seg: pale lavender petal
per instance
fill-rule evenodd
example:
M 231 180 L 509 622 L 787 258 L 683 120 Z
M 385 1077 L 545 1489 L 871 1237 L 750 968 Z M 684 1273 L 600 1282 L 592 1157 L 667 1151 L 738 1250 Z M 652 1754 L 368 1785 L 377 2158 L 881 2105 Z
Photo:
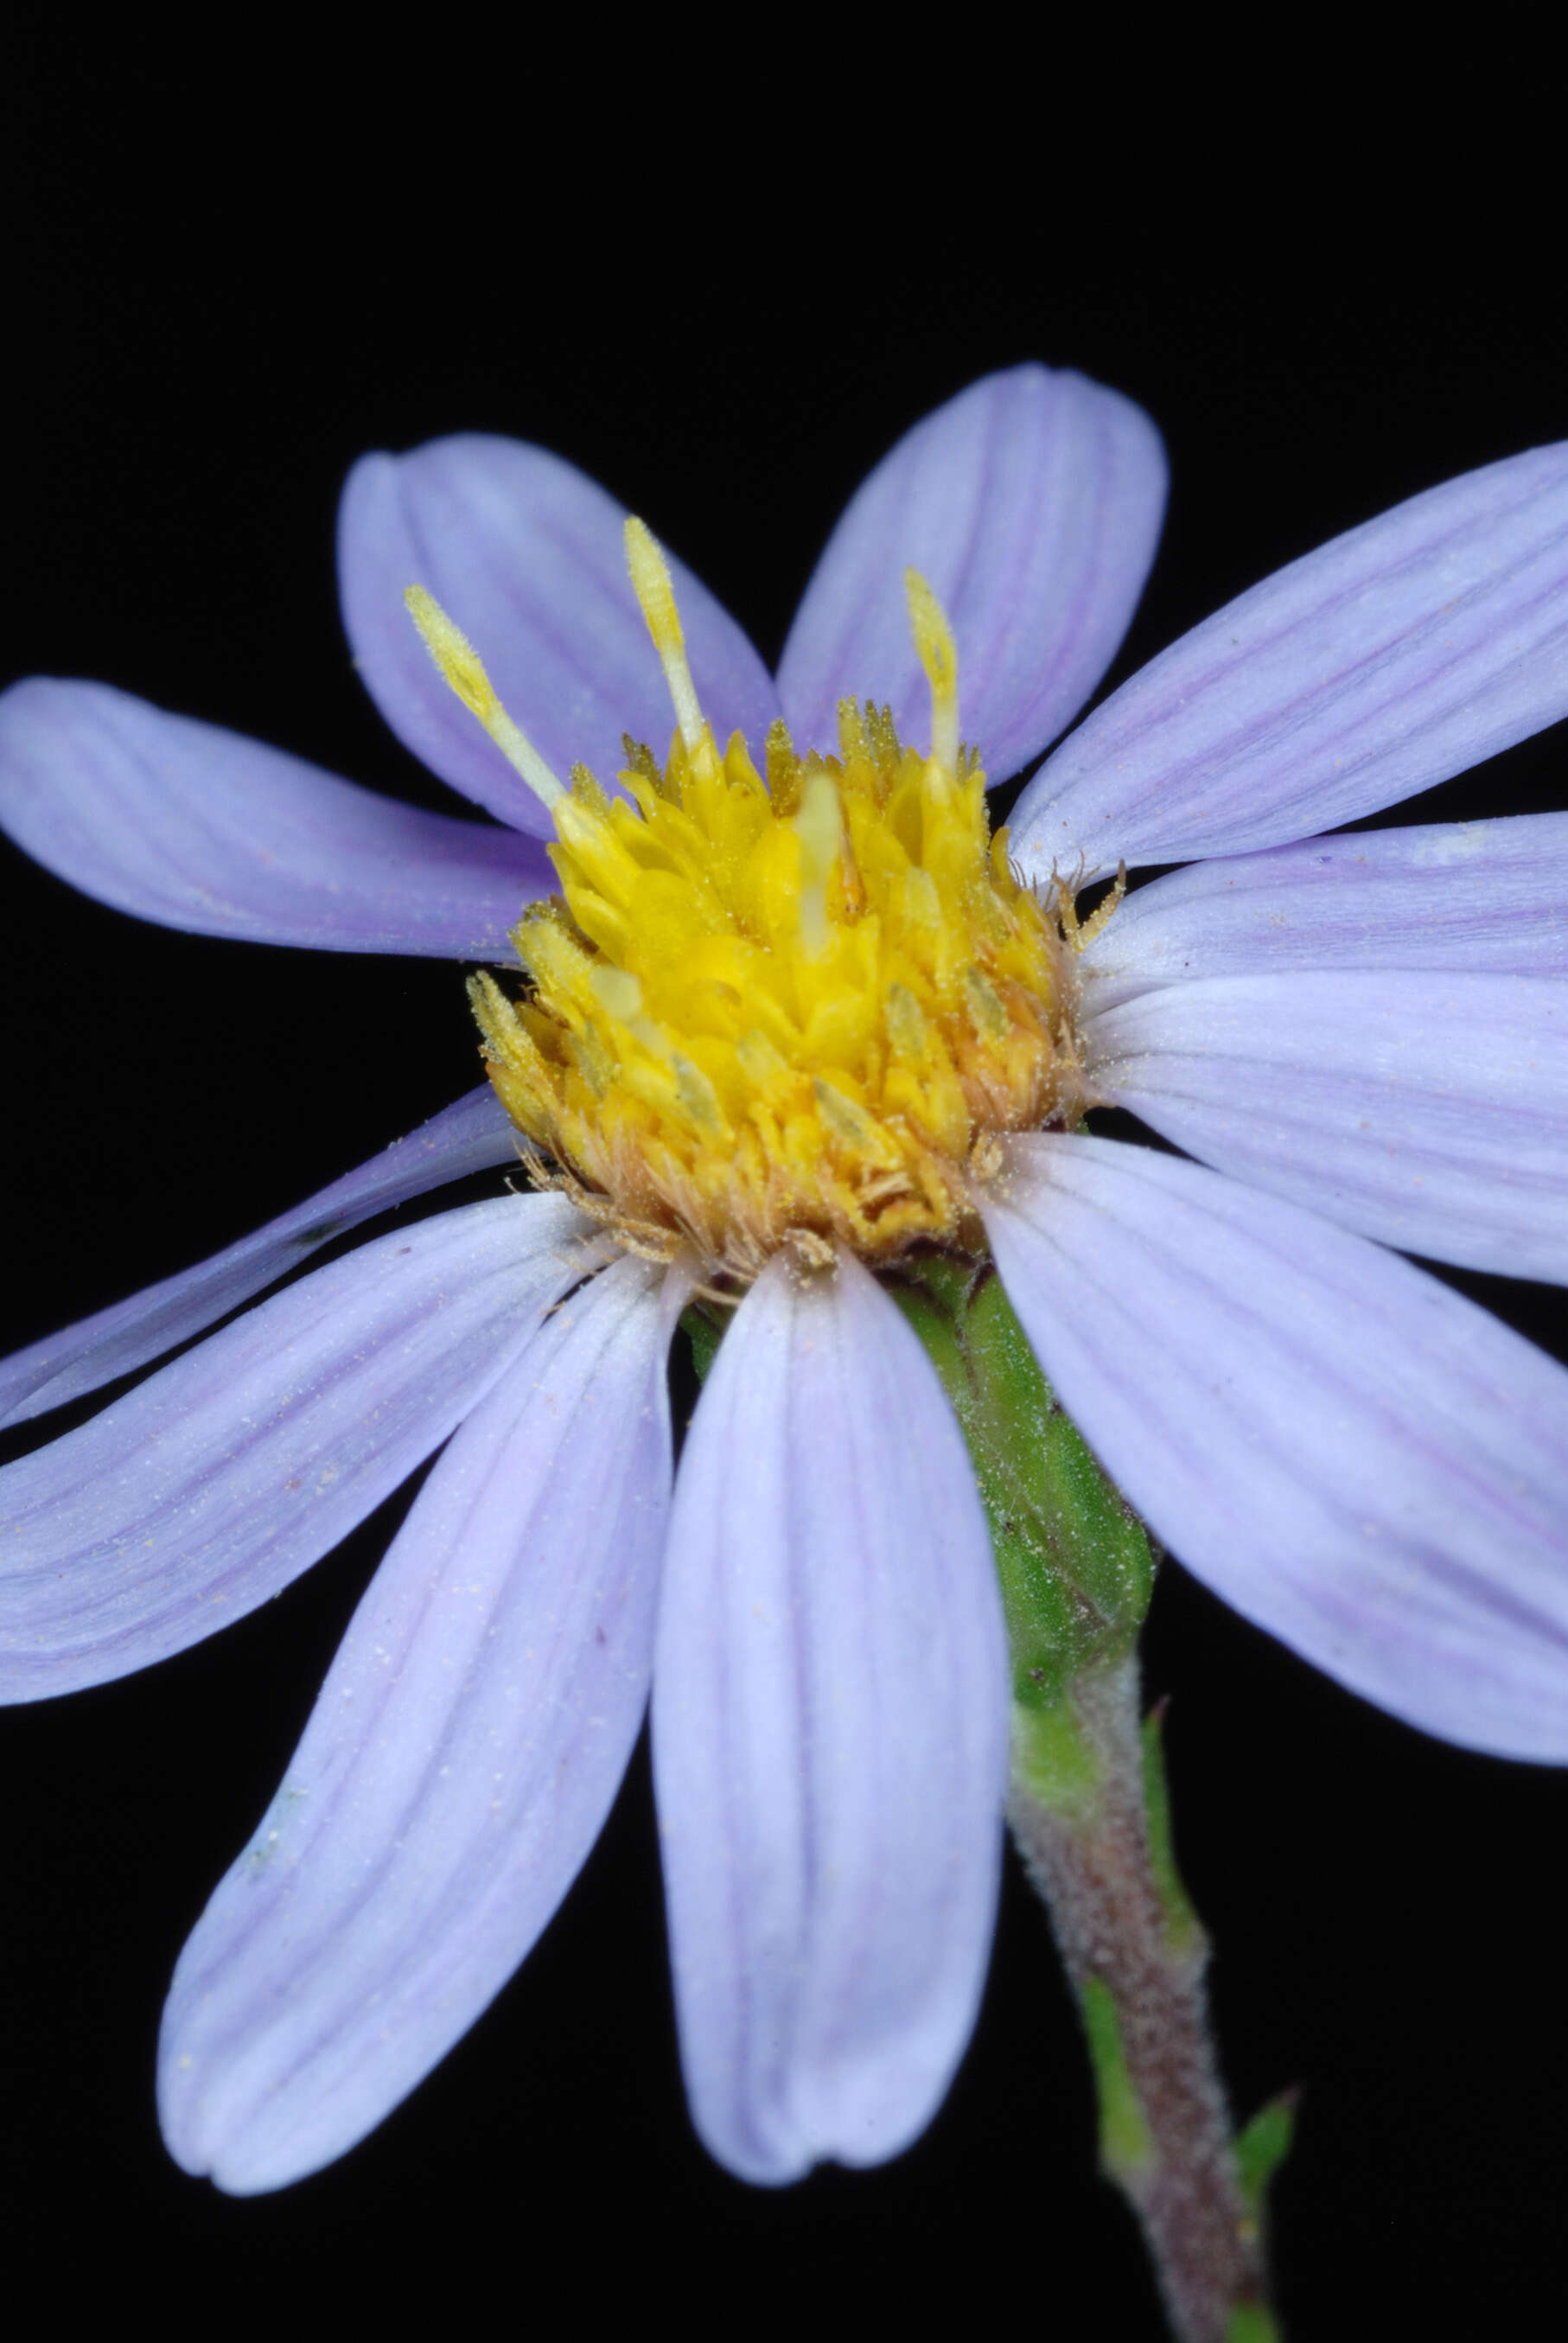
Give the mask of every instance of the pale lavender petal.
M 1193 978 L 1259 974 L 1293 968 L 1433 970 L 1568 976 L 1568 812 L 1457 824 L 1429 825 L 1315 838 L 1269 851 L 1191 864 L 1133 891 L 1088 949 L 1082 962 L 1091 1006 L 1098 1011 L 1148 988 Z
M 406 587 L 424 585 L 470 639 L 510 715 L 564 781 L 572 761 L 582 760 L 607 784 L 624 764 L 623 731 L 663 752 L 675 721 L 663 675 L 628 578 L 623 539 L 625 508 L 584 474 L 545 449 L 498 437 L 463 435 L 429 442 L 403 456 L 365 457 L 347 478 L 339 516 L 339 577 L 343 615 L 357 667 L 382 715 L 405 745 L 451 785 L 521 830 L 550 835 L 550 817 L 438 676 L 404 607 Z M 691 571 L 671 557 L 671 571 L 697 691 L 720 743 L 738 727 L 758 749 L 779 708 L 768 671 L 742 631 Z
M 0 1363 L 0 1430 L 35 1417 L 139 1368 L 202 1331 L 298 1265 L 325 1243 L 383 1211 L 470 1173 L 516 1161 L 515 1131 L 487 1082 L 364 1165 L 214 1256 L 35 1342 Z
M 425 812 L 377 796 L 278 750 L 212 725 L 173 715 L 101 684 L 30 678 L 0 698 L 0 823 L 28 854 L 83 892 L 136 916 L 184 930 L 306 948 L 477 959 L 510 959 L 508 933 L 525 902 L 554 889 L 553 872 L 540 850 L 510 831 Z
M 1114 693 L 1049 760 L 1019 803 L 1012 830 L 1014 856 L 1034 871 L 1097 870 L 1251 850 L 1302 839 L 1388 806 L 1478 763 L 1568 714 L 1568 442 L 1482 468 L 1415 498 L 1279 571 L 1181 639 Z
M 836 748 L 836 704 L 843 697 L 889 703 L 906 737 L 925 738 L 930 693 L 911 640 L 904 583 L 906 565 L 923 571 L 950 616 L 957 642 L 961 729 L 995 781 L 1019 769 L 1072 719 L 1114 657 L 1144 587 L 1163 516 L 1168 474 L 1161 439 L 1150 419 L 1128 399 L 1077 374 L 1028 365 L 982 378 L 914 427 L 869 475 L 845 510 L 809 586 L 785 649 L 778 682 L 786 717 L 800 746 Z
M 1500 1322 L 1401 1258 L 1284 1202 L 1174 1157 L 1073 1135 L 1038 1135 L 1008 1142 L 1009 1166 L 983 1205 L 999 1271 L 1048 1378 L 1109 1473 L 1171 1553 L 1233 1607 L 1348 1686 L 1429 1733 L 1506 1756 L 1568 1760 L 1568 1373 Z
M 836 1274 L 804 1277 L 780 1256 L 744 1300 L 712 1368 L 681 1457 L 656 1647 L 654 1759 L 683 2066 L 695 2124 L 712 2154 L 744 2178 L 780 2183 L 828 2156 L 859 2167 L 893 2156 L 920 2131 L 940 2101 L 970 2036 L 985 1977 L 997 1887 L 1009 1709 L 1005 1644 L 990 1544 L 961 1436 L 919 1342 L 866 1270 L 845 1255 Z
M 386 2117 L 465 2033 L 518 1966 L 554 1913 L 597 1837 L 621 1780 L 645 1708 L 671 1467 L 664 1356 L 685 1282 L 659 1305 L 657 1272 L 624 1257 L 547 1320 L 446 1449 L 360 1605 L 271 1809 L 213 1896 L 179 1960 L 165 2016 L 159 2051 L 159 2107 L 169 2148 L 185 2167 L 241 2195 L 285 2186 L 340 2155 Z
M 347 1534 L 407 1477 L 477 1404 L 537 1326 L 542 1312 L 592 1264 L 579 1239 L 588 1223 L 558 1197 L 509 1197 L 455 1211 L 375 1241 L 277 1294 L 157 1373 L 86 1424 L 0 1471 L 0 1698 L 15 1701 L 53 1695 L 126 1674 L 199 1641 L 274 1595 Z
M 1568 1282 L 1568 982 L 1553 978 L 1413 971 L 1302 972 L 1204 980 L 1146 992 L 1086 1024 L 1083 1038 L 1096 1095 L 1135 1112 L 1165 1137 L 1222 1171 L 1284 1195 L 1363 1235 L 1435 1259 L 1517 1276 Z

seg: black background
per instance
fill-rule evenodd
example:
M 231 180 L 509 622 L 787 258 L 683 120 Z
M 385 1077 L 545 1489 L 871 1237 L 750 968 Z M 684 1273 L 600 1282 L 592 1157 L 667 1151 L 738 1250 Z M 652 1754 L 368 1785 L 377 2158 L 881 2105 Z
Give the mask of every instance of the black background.
M 905 426 L 980 372 L 1030 357 L 1079 367 L 1141 399 L 1167 435 L 1174 488 L 1159 567 L 1111 680 L 1277 564 L 1439 478 L 1568 431 L 1566 337 L 1514 243 L 1420 227 L 1399 203 L 1303 238 L 1237 197 L 1181 206 L 1107 145 L 1131 210 L 1107 231 L 1104 183 L 1058 148 L 997 176 L 980 132 L 936 140 L 804 84 L 706 97 L 596 79 L 600 64 L 511 76 L 436 50 L 393 65 L 85 48 L 68 29 L 21 35 L 10 81 L 5 671 L 94 675 L 435 808 L 445 793 L 386 733 L 352 675 L 335 610 L 331 530 L 337 487 L 357 453 L 471 427 L 539 439 L 600 478 L 709 580 L 771 658 L 835 510 Z M 277 2197 L 231 2203 L 166 2162 L 152 2118 L 151 2065 L 160 1997 L 186 1930 L 269 1796 L 405 1495 L 262 1614 L 153 1674 L 0 1719 L 5 1829 L 0 2212 L 25 2249 L 66 2256 L 67 2284 L 204 2303 L 352 2274 L 364 2305 L 437 2288 L 457 2317 L 498 2282 L 521 2319 L 564 2290 L 601 2316 L 904 2313 L 948 2287 L 1065 2335 L 1157 2336 L 1159 2318 L 1131 2227 L 1093 2176 L 1091 2110 L 1073 2023 L 1039 1913 L 1010 1876 L 990 1995 L 970 2056 L 929 2137 L 890 2168 L 758 2193 L 713 2168 L 686 2127 L 673 2040 L 650 1801 L 642 1761 L 579 1885 L 523 1973 L 430 2082 L 341 2166 Z M 1279 2284 L 1293 2336 L 1471 2331 L 1568 2296 L 1558 2273 L 1567 2054 L 1557 1896 L 1568 1783 L 1435 1745 L 1371 1711 L 1244 1626 L 1171 1567 L 1147 1634 L 1150 1690 L 1166 1692 L 1181 1857 L 1218 1947 L 1213 1986 L 1228 2077 L 1243 2112 L 1288 2082 L 1305 2086 L 1299 2145 L 1276 2196 Z M 213 1250 L 367 1157 L 473 1081 L 475 1048 L 457 973 L 442 964 L 308 955 L 163 933 L 91 905 L 4 847 L 0 860 L 6 1099 L 5 1344 L 22 1342 Z M 1562 803 L 1565 759 L 1557 732 L 1386 819 L 1473 817 Z M 1560 1297 L 1475 1276 L 1453 1280 L 1563 1354 Z

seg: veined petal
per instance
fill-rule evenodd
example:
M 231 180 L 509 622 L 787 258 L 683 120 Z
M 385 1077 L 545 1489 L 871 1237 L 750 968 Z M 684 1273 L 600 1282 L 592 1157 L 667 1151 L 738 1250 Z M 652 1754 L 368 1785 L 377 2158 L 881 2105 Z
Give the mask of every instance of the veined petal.
M 1025 868 L 1086 871 L 1251 850 L 1302 839 L 1388 806 L 1476 764 L 1568 714 L 1568 442 L 1481 468 L 1417 497 L 1280 570 L 1184 637 L 1115 692 L 1047 762 L 1019 802 L 1012 850 Z
M 28 1420 L 143 1366 L 201 1331 L 290 1271 L 325 1243 L 382 1211 L 474 1172 L 516 1161 L 515 1133 L 490 1085 L 487 1082 L 354 1172 L 214 1256 L 35 1342 L 0 1363 L 0 1429 Z
M 1161 439 L 1150 419 L 1128 399 L 1075 373 L 1027 365 L 981 379 L 914 427 L 867 478 L 842 515 L 807 589 L 782 657 L 778 682 L 786 717 L 801 746 L 833 746 L 839 699 L 889 702 L 901 728 L 918 732 L 929 710 L 929 689 L 911 639 L 902 574 L 911 565 L 924 573 L 951 620 L 957 644 L 962 737 L 978 744 L 992 781 L 1015 772 L 1064 728 L 1092 691 L 1119 647 L 1148 578 L 1164 512 L 1168 473 Z
M 675 722 L 661 669 L 628 577 L 622 506 L 576 468 L 539 447 L 498 437 L 468 433 L 429 442 L 403 456 L 367 455 L 348 476 L 339 514 L 339 580 L 344 619 L 358 669 L 380 712 L 398 738 L 447 782 L 517 828 L 543 837 L 551 834 L 550 816 L 437 674 L 403 603 L 407 585 L 424 585 L 471 640 L 510 715 L 564 782 L 573 760 L 584 761 L 607 786 L 624 764 L 623 731 L 663 751 Z M 721 747 L 734 728 L 759 745 L 779 708 L 768 670 L 742 631 L 693 573 L 671 557 L 670 568 L 697 692 Z
M 26 852 L 73 886 L 116 909 L 176 929 L 266 942 L 334 950 L 478 959 L 509 959 L 508 931 L 524 905 L 556 883 L 542 852 L 515 834 L 397 804 L 259 742 L 165 710 L 100 684 L 33 678 L 0 698 L 0 823 Z
M 1341 1682 L 1415 1725 L 1462 1745 L 1509 1756 L 1563 1761 L 1568 1745 L 1568 1373 L 1488 1314 L 1402 1260 L 1284 1202 L 1159 1152 L 1068 1134 L 1010 1140 L 1008 1170 L 984 1199 L 985 1222 L 1004 1283 L 1048 1378 L 1110 1473 L 1162 1542 L 1221 1598 Z
M 1108 1009 L 1139 990 L 1195 978 L 1261 974 L 1294 968 L 1466 970 L 1568 976 L 1568 812 L 1549 814 L 1321 837 L 1271 850 L 1191 864 L 1133 891 L 1085 952 L 1083 965 L 1091 1012 Z
M 588 1224 L 560 1198 L 507 1198 L 455 1211 L 377 1240 L 288 1288 L 166 1367 L 80 1428 L 0 1471 L 0 1698 L 14 1701 L 53 1695 L 127 1674 L 198 1641 L 267 1600 L 339 1541 L 427 1456 L 487 1393 L 551 1303 L 592 1265 L 578 1239 Z
M 339 2156 L 381 2120 L 467 2029 L 525 1957 L 578 1873 L 612 1803 L 644 1713 L 671 1471 L 664 1354 L 685 1282 L 660 1310 L 655 1270 L 624 1258 L 548 1317 L 458 1432 L 432 1473 L 357 1611 L 277 1795 L 252 1842 L 216 1889 L 179 1961 L 165 2016 L 159 2054 L 160 2116 L 176 2159 L 237 2195 L 284 2186 Z
M 1363 1235 L 1433 1258 L 1508 1274 L 1568 1282 L 1568 985 L 1562 979 L 1464 973 L 1303 970 L 1286 974 L 1201 980 L 1149 991 L 1088 1022 L 1083 1034 L 1093 1088 L 1206 1162 L 1297 1202 Z
M 677 2001 L 688 2093 L 697 2127 L 714 2156 L 743 2177 L 779 2183 L 827 2156 L 864 2166 L 900 2151 L 930 2119 L 967 2043 L 984 1982 L 997 1889 L 1009 1709 L 1004 1634 L 987 1534 L 960 1433 L 918 1342 L 867 1271 L 844 1254 L 835 1275 L 803 1277 L 779 1256 L 742 1302 L 705 1386 L 680 1462 L 656 1646 L 653 1745 Z

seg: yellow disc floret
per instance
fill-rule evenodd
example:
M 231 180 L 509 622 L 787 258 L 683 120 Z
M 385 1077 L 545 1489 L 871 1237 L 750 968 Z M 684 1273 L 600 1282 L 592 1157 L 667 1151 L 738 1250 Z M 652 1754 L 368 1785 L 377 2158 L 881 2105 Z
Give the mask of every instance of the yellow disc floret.
M 900 742 L 889 709 L 840 703 L 837 756 L 799 752 L 780 722 L 769 734 L 761 774 L 738 733 L 721 754 L 698 707 L 662 556 L 635 521 L 627 530 L 633 579 L 670 680 L 679 721 L 666 764 L 628 738 L 622 798 L 610 799 L 581 765 L 554 808 L 561 896 L 528 909 L 513 937 L 529 984 L 516 1002 L 487 975 L 473 985 L 492 1081 L 538 1165 L 636 1246 L 663 1252 L 690 1242 L 709 1268 L 746 1278 L 785 1242 L 815 1258 L 836 1238 L 869 1258 L 973 1238 L 972 1185 L 992 1167 L 995 1134 L 1078 1116 L 1083 1095 L 1073 1029 L 1072 932 L 1010 868 L 1005 830 L 990 837 L 978 759 L 957 746 L 956 659 L 948 624 L 924 579 L 908 579 L 915 639 L 933 689 L 933 749 L 928 756 Z

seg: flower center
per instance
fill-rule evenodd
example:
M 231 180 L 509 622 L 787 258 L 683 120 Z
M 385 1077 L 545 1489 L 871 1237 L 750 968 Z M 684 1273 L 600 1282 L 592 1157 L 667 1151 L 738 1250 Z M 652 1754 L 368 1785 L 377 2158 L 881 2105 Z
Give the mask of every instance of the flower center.
M 834 1239 L 879 1261 L 922 1242 L 974 1245 L 972 1187 L 995 1167 L 997 1133 L 1077 1118 L 1085 1098 L 1072 1019 L 1077 995 L 1070 898 L 1050 908 L 1009 866 L 1006 830 L 990 836 L 979 759 L 959 746 L 956 663 L 949 625 L 924 579 L 907 573 L 913 634 L 933 690 L 932 749 L 926 755 L 900 741 L 889 709 L 839 703 L 838 754 L 799 753 L 780 720 L 768 733 L 761 772 L 739 732 L 721 752 L 699 709 L 663 558 L 639 522 L 627 527 L 631 575 L 670 684 L 678 721 L 667 761 L 627 738 L 622 798 L 611 799 L 582 765 L 563 791 L 499 705 L 470 646 L 418 588 L 408 603 L 442 671 L 554 809 L 561 894 L 528 909 L 512 934 L 528 984 L 516 1002 L 487 974 L 471 987 L 492 1081 L 538 1167 L 636 1247 L 664 1254 L 689 1242 L 710 1268 L 748 1278 L 784 1242 L 818 1260 Z

